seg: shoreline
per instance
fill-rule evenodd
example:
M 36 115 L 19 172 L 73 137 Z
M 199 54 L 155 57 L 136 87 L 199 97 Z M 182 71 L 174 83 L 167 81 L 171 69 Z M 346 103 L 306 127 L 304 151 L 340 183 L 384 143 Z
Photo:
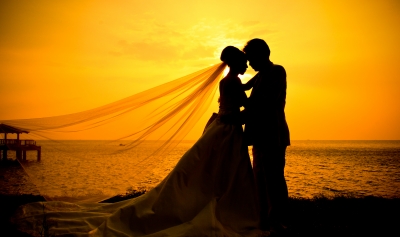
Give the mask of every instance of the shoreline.
M 319 196 L 309 199 L 305 198 L 289 197 L 288 210 L 286 217 L 288 229 L 282 236 L 361 236 L 400 236 L 400 229 L 397 224 L 400 223 L 400 198 L 395 198 L 391 199 L 374 196 L 359 197 L 343 196 L 329 197 Z M 17 230 L 10 222 L 10 218 L 19 206 L 28 203 L 33 202 L 46 201 L 41 195 L 31 195 L 23 194 L 21 195 L 0 195 L 0 225 L 1 233 L 5 236 L 21 236 L 26 237 L 31 236 Z M 140 196 L 145 191 L 134 191 L 125 195 L 118 195 L 107 200 L 102 203 L 112 203 Z

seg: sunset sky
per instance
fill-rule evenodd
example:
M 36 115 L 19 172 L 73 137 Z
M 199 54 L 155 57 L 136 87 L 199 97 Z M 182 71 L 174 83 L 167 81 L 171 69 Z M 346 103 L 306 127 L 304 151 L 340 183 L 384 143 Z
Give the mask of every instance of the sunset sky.
M 0 5 L 0 120 L 52 116 L 82 111 L 106 104 L 220 62 L 219 55 L 224 46 L 232 45 L 242 48 L 247 41 L 253 38 L 263 38 L 271 48 L 271 62 L 285 66 L 288 81 L 286 115 L 292 139 L 353 140 L 400 139 L 400 0 L 317 0 L 303 1 L 291 0 L 269 1 L 264 0 L 230 1 L 222 0 L 182 1 L 127 1 L 80 1 L 71 0 L 59 1 L 1 0 Z M 198 129 L 187 139 L 196 139 L 205 125 L 200 123 Z M 256 73 L 249 68 L 243 80 L 247 80 Z M 210 112 L 219 110 L 216 98 Z

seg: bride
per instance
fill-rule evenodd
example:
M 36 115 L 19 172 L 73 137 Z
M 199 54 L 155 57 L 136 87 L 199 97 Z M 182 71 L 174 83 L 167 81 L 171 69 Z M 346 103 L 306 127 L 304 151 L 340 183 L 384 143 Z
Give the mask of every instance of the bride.
M 40 222 L 44 217 L 51 226 L 49 232 L 58 236 L 190 236 L 255 236 L 260 235 L 258 213 L 258 204 L 256 198 L 253 174 L 247 147 L 243 140 L 242 119 L 240 115 L 240 107 L 245 105 L 247 98 L 242 84 L 238 76 L 247 70 L 247 61 L 243 52 L 232 46 L 228 46 L 221 52 L 221 60 L 229 66 L 229 73 L 220 82 L 219 114 L 206 128 L 203 134 L 195 144 L 184 154 L 171 172 L 156 187 L 139 197 L 111 204 L 100 203 L 84 204 L 75 204 L 64 202 L 45 202 L 46 213 L 42 214 L 42 203 L 33 203 L 21 206 L 13 220 L 22 230 L 34 235 L 40 227 Z

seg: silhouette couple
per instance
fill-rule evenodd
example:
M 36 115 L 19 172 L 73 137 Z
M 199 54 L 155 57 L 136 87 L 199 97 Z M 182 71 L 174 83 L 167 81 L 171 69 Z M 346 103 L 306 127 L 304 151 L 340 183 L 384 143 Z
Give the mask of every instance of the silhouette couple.
M 284 68 L 271 62 L 269 48 L 265 41 L 260 39 L 253 39 L 248 42 L 242 51 L 232 46 L 226 47 L 221 54 L 221 60 L 230 68 L 229 72 L 220 82 L 219 113 L 209 121 L 201 137 L 180 159 L 172 171 L 156 187 L 139 197 L 111 204 L 100 203 L 74 204 L 59 202 L 47 202 L 46 207 L 51 211 L 46 213 L 46 218 L 56 224 L 49 229 L 51 233 L 78 236 L 228 236 L 265 236 L 284 229 L 283 220 L 288 194 L 284 173 L 286 147 L 290 144 L 288 127 L 285 119 L 286 75 Z M 22 230 L 33 229 L 37 220 L 43 219 L 41 204 L 33 203 L 21 207 L 15 219 Z M 246 73 L 247 61 L 258 74 L 247 83 L 243 85 L 238 75 Z M 253 146 L 253 166 L 252 166 L 247 148 Z M 253 89 L 248 99 L 244 90 Z
M 253 39 L 248 42 L 242 51 L 232 46 L 225 47 L 220 58 L 231 68 L 228 74 L 220 83 L 220 120 L 226 123 L 232 122 L 237 118 L 245 125 L 244 138 L 246 145 L 252 145 L 253 163 L 253 170 L 256 186 L 256 193 L 260 211 L 260 228 L 264 230 L 281 231 L 286 228 L 283 224 L 283 220 L 288 198 L 288 191 L 284 175 L 286 147 L 290 145 L 289 129 L 285 118 L 286 90 L 287 86 L 285 69 L 281 66 L 273 64 L 270 60 L 270 48 L 263 39 Z M 241 83 L 237 76 L 244 73 L 247 67 L 243 60 L 248 60 L 251 67 L 259 73 L 243 86 L 243 90 L 253 89 L 249 98 L 239 89 Z M 239 86 L 235 86 L 230 82 L 231 87 L 226 86 L 228 80 L 236 81 Z M 236 105 L 236 116 L 225 111 L 233 111 Z M 244 110 L 238 113 L 237 107 L 244 106 Z M 236 96 L 228 95 L 236 90 L 239 91 Z M 234 100 L 241 101 L 235 104 Z

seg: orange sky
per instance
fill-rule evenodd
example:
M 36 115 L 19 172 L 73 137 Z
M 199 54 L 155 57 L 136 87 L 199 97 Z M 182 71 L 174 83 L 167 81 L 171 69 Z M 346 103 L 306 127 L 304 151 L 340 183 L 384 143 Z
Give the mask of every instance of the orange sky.
M 219 53 L 227 44 L 242 48 L 247 40 L 256 37 L 265 39 L 271 47 L 271 60 L 286 67 L 288 84 L 286 113 L 292 139 L 400 139 L 400 30 L 400 2 L 396 0 L 366 1 L 357 0 L 347 1 L 320 0 L 306 1 L 287 0 L 275 1 L 242 1 L 233 5 L 233 1 L 150 1 L 56 1 L 2 0 L 0 4 L 0 97 L 0 120 L 49 116 L 76 112 L 106 104 L 219 62 Z M 187 138 L 196 139 L 204 124 L 200 124 L 198 129 Z M 248 70 L 245 81 L 255 72 Z M 217 112 L 217 102 L 209 110 Z

